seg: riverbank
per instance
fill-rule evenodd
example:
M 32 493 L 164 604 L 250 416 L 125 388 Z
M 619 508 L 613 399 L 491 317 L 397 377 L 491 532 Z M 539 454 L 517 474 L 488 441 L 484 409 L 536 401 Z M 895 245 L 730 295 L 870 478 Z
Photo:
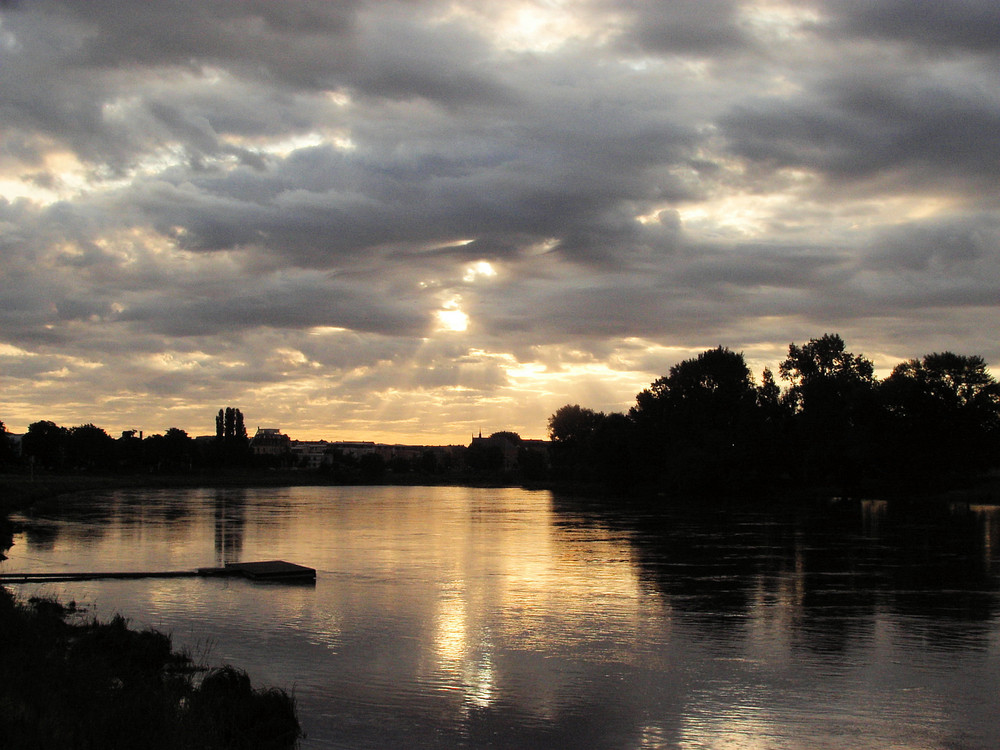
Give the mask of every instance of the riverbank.
M 327 474 L 318 471 L 257 469 L 245 470 L 230 469 L 221 471 L 171 474 L 43 474 L 32 477 L 26 474 L 0 474 L 0 515 L 24 509 L 40 501 L 75 492 L 136 488 L 151 489 L 168 488 L 222 487 L 338 486 L 343 485 Z M 508 476 L 486 477 L 455 475 L 387 474 L 368 484 L 389 485 L 438 486 L 456 485 L 469 486 L 520 486 L 521 482 Z
M 24 509 L 40 501 L 75 492 L 136 488 L 149 488 L 287 486 L 321 484 L 328 484 L 320 475 L 308 472 L 254 470 L 182 474 L 110 474 L 106 475 L 72 474 L 48 474 L 32 476 L 24 474 L 10 474 L 0 475 L 0 515 Z
M 146 748 L 150 750 L 255 748 L 294 749 L 301 735 L 293 698 L 281 689 L 254 689 L 245 673 L 228 666 L 213 670 L 200 669 L 187 655 L 173 651 L 169 636 L 153 630 L 133 631 L 119 615 L 107 623 L 84 619 L 72 602 L 66 607 L 49 600 L 18 601 L 8 590 L 0 586 L 0 736 L 5 750 L 36 748 Z
M 187 655 L 173 651 L 169 636 L 152 630 L 135 631 L 119 615 L 106 623 L 85 619 L 72 602 L 67 607 L 49 600 L 21 601 L 0 585 L 0 736 L 5 750 L 47 747 L 72 748 L 219 748 L 294 748 L 301 734 L 293 699 L 282 689 L 254 689 L 246 673 L 229 666 L 211 670 L 198 668 Z M 77 475 L 30 477 L 19 475 L 0 476 L 0 561 L 12 542 L 13 528 L 7 515 L 70 493 L 135 487 L 258 486 L 287 484 L 287 478 L 242 475 L 187 476 L 97 476 Z

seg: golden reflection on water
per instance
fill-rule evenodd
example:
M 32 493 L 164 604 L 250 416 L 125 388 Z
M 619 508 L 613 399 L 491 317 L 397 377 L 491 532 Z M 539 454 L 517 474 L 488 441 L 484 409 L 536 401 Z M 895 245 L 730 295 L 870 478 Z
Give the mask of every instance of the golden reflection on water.
M 494 700 L 498 692 L 495 648 L 499 642 L 505 650 L 552 655 L 586 654 L 595 661 L 634 663 L 640 657 L 648 635 L 643 624 L 650 621 L 650 608 L 660 610 L 660 595 L 641 577 L 624 541 L 599 528 L 576 529 L 570 534 L 558 526 L 547 506 L 535 504 L 530 510 L 506 505 L 503 494 L 490 499 L 492 506 L 477 522 L 474 511 L 468 535 L 454 535 L 451 543 L 439 548 L 433 567 L 449 574 L 430 603 L 433 631 L 432 651 L 437 659 L 420 679 L 445 681 L 451 689 L 461 691 L 467 704 L 484 707 Z M 532 713 L 548 716 L 556 712 L 560 682 L 551 675 L 535 682 L 531 687 Z M 424 522 L 443 535 L 455 519 L 452 513 L 425 507 L 421 512 Z M 515 523 L 495 521 L 515 517 Z
M 488 706 L 494 698 L 495 682 L 492 648 L 488 635 L 473 630 L 467 606 L 461 597 L 453 596 L 441 598 L 436 616 L 435 651 L 437 658 L 435 669 L 449 686 L 462 691 L 467 702 L 480 707 Z
M 219 639 L 215 658 L 254 665 L 266 683 L 301 686 L 302 706 L 325 717 L 357 712 L 374 726 L 388 713 L 402 723 L 432 715 L 446 717 L 435 731 L 464 732 L 484 715 L 568 731 L 604 710 L 611 724 L 623 714 L 622 736 L 609 729 L 604 747 L 805 748 L 802 735 L 836 749 L 873 736 L 906 750 L 947 745 L 952 729 L 942 706 L 965 706 L 965 694 L 927 689 L 923 679 L 935 669 L 947 679 L 953 660 L 965 658 L 966 669 L 981 669 L 977 685 L 996 685 L 989 669 L 999 648 L 994 628 L 988 640 L 956 620 L 929 621 L 921 598 L 906 574 L 911 557 L 889 555 L 884 536 L 896 521 L 881 502 L 842 507 L 854 537 L 848 552 L 826 529 L 757 521 L 732 528 L 733 538 L 717 546 L 724 520 L 692 528 L 693 540 L 680 533 L 643 548 L 638 532 L 554 507 L 548 493 L 457 488 L 301 488 L 290 490 L 189 492 L 176 501 L 126 503 L 100 523 L 66 524 L 31 548 L 20 537 L 11 558 L 28 553 L 56 568 L 186 569 L 239 559 L 283 559 L 317 568 L 315 587 L 178 579 L 83 584 L 65 598 L 100 600 L 104 610 L 121 601 L 138 624 L 171 629 L 184 622 L 180 637 Z M 983 523 L 968 533 L 976 557 L 995 567 L 1000 543 L 1000 508 L 964 506 Z M 933 635 L 959 644 L 928 650 Z M 927 744 L 911 742 L 915 719 Z
M 265 617 L 276 622 L 303 622 L 310 643 L 334 655 L 358 646 L 344 640 L 357 630 L 406 627 L 412 641 L 400 647 L 420 654 L 412 680 L 458 697 L 465 706 L 489 707 L 500 694 L 531 697 L 524 709 L 539 717 L 555 716 L 564 698 L 565 676 L 556 662 L 540 661 L 527 683 L 512 684 L 499 664 L 517 653 L 609 664 L 656 664 L 657 644 L 669 629 L 670 614 L 658 589 L 641 575 L 634 552 L 623 534 L 590 524 L 570 525 L 545 502 L 520 490 L 492 490 L 395 488 L 390 502 L 358 502 L 356 489 L 302 488 L 292 491 L 274 491 L 263 508 L 253 492 L 234 490 L 195 492 L 188 503 L 190 514 L 208 516 L 207 522 L 189 524 L 184 536 L 164 538 L 171 523 L 157 524 L 137 509 L 130 523 L 112 523 L 92 554 L 106 558 L 124 542 L 133 555 L 140 540 L 151 557 L 144 565 L 173 569 L 254 559 L 284 559 L 318 568 L 317 590 L 281 590 L 280 596 L 266 597 L 265 612 L 244 611 L 247 599 L 218 592 L 190 606 L 212 608 L 216 617 Z M 164 611 L 182 595 L 169 581 L 150 581 L 143 591 L 150 612 Z

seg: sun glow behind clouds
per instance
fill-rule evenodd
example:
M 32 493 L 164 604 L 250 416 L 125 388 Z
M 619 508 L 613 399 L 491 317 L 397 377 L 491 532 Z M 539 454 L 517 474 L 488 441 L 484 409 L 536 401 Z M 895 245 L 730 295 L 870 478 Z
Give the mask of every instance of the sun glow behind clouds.
M 479 261 L 467 267 L 463 277 L 463 281 L 471 283 L 481 278 L 493 278 L 497 276 L 497 272 L 493 266 L 487 261 Z
M 463 332 L 468 329 L 470 320 L 468 315 L 462 311 L 460 306 L 462 299 L 458 294 L 445 301 L 441 310 L 436 311 L 436 316 L 438 320 L 438 324 L 437 331 L 456 332 Z
M 515 2 L 499 4 L 495 6 L 452 7 L 440 20 L 445 21 L 460 18 L 482 28 L 490 37 L 494 47 L 505 52 L 520 53 L 553 53 L 571 41 L 608 35 L 609 29 L 596 29 L 577 4 L 563 0 L 550 0 L 546 2 Z

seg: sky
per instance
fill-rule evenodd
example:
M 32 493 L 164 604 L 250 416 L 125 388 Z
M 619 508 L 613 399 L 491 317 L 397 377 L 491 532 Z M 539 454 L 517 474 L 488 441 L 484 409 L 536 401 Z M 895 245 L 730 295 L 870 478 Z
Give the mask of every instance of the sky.
M 621 412 L 673 364 L 720 345 L 743 353 L 756 376 L 780 363 L 790 345 L 837 332 L 884 375 L 898 362 L 940 350 L 982 355 L 996 374 L 1000 356 L 1000 17 L 994 0 L 843 0 L 740 2 L 736 0 L 156 0 L 6 0 L 0 10 L 0 419 L 15 433 L 40 420 L 160 433 L 171 427 L 211 435 L 219 407 L 240 407 L 249 428 L 277 427 L 293 438 L 446 444 L 504 429 L 545 438 L 548 417 L 565 403 Z

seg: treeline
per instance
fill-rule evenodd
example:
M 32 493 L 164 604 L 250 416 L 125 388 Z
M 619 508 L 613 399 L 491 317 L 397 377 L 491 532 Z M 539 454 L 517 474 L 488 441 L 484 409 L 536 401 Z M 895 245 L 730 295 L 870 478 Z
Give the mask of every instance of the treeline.
M 238 408 L 228 407 L 219 411 L 216 417 L 216 435 L 208 440 L 196 440 L 183 430 L 172 426 L 163 433 L 141 437 L 137 431 L 127 431 L 115 439 L 103 429 L 91 423 L 66 428 L 46 419 L 32 423 L 21 438 L 20 450 L 16 451 L 0 421 L 0 438 L 0 467 L 27 467 L 37 471 L 84 473 L 187 472 L 224 467 L 249 467 L 262 462 L 252 454 L 243 416 Z
M 875 379 L 873 363 L 864 356 L 849 352 L 839 334 L 827 334 L 800 346 L 792 343 L 778 370 L 783 387 L 766 368 L 757 384 L 742 355 L 721 346 L 681 362 L 639 394 L 629 412 L 607 414 L 576 405 L 565 405 L 549 418 L 552 470 L 557 480 L 641 486 L 668 493 L 768 493 L 780 488 L 820 488 L 844 495 L 871 492 L 890 494 L 933 493 L 967 484 L 1000 464 L 1000 386 L 987 370 L 983 357 L 942 352 L 898 364 L 884 380 Z

